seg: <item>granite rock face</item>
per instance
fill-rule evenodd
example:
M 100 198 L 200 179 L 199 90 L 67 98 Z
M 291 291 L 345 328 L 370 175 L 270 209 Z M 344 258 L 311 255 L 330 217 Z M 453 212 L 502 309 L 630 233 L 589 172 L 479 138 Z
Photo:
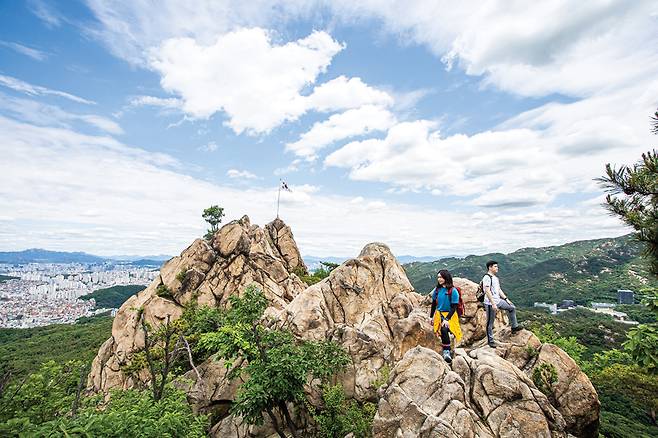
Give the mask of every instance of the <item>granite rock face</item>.
M 174 320 L 180 317 L 184 306 L 194 298 L 201 305 L 226 307 L 229 296 L 242 294 L 248 285 L 256 285 L 263 290 L 272 309 L 282 309 L 307 286 L 293 272 L 306 272 L 290 228 L 277 219 L 263 229 L 251 223 L 246 215 L 242 219 L 227 224 L 215 233 L 211 242 L 200 239 L 196 240 L 178 256 L 167 261 L 160 270 L 160 275 L 143 291 L 127 300 L 120 308 L 113 322 L 112 337 L 102 345 L 93 363 L 88 382 L 91 389 L 106 392 L 112 388 L 128 388 L 134 386 L 132 379 L 122 373 L 121 367 L 128 363 L 131 355 L 144 346 L 144 336 L 139 323 L 138 309 L 143 308 L 145 321 L 156 327 L 168 319 Z
M 441 345 L 433 331 L 429 315 L 430 299 L 414 291 L 402 267 L 385 244 L 372 243 L 365 246 L 357 258 L 348 260 L 331 272 L 329 277 L 308 288 L 295 274 L 307 272 L 289 227 L 277 219 L 261 229 L 244 218 L 221 227 L 210 242 L 199 240 L 163 266 L 159 277 L 144 291 L 133 297 L 122 306 L 114 322 L 112 336 L 101 348 L 90 373 L 89 386 L 96 391 L 131 387 L 136 383 L 121 373 L 121 367 L 144 342 L 134 308 L 143 307 L 146 320 L 155 323 L 180 316 L 183 306 L 194 298 L 201 304 L 224 307 L 230 295 L 242 293 L 247 286 L 255 284 L 263 290 L 269 302 L 263 321 L 267 326 L 289 329 L 298 339 L 335 341 L 347 351 L 353 363 L 336 376 L 348 396 L 357 400 L 378 403 L 372 431 L 375 437 L 540 437 L 597 436 L 599 401 L 591 383 L 569 356 L 554 345 L 542 344 L 531 332 L 524 330 L 512 335 L 502 311 L 496 318 L 496 338 L 500 345 L 496 350 L 486 346 L 486 314 L 475 298 L 476 284 L 466 279 L 455 278 L 455 285 L 460 287 L 466 308 L 462 322 L 463 340 L 456 345 L 453 363 L 448 365 L 440 356 Z M 230 414 L 228 409 L 242 380 L 229 380 L 223 363 L 209 360 L 197 367 L 201 381 L 193 371 L 186 374 L 188 399 L 196 411 L 213 414 L 212 437 L 278 436 L 267 417 L 262 426 L 251 426 Z M 555 368 L 557 378 L 545 395 L 532 383 L 533 369 L 547 362 Z M 306 389 L 308 401 L 321 409 L 319 381 L 309 381 Z M 306 413 L 289 406 L 297 424 L 313 426 Z

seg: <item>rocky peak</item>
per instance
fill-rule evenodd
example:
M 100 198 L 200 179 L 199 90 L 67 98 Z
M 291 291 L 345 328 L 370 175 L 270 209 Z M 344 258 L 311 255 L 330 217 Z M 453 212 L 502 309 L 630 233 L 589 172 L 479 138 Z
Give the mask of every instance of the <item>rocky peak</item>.
M 193 297 L 208 305 L 223 306 L 231 294 L 239 294 L 251 283 L 263 288 L 270 305 L 266 312 L 270 324 L 287 328 L 299 339 L 332 340 L 340 344 L 351 356 L 353 364 L 337 376 L 349 398 L 379 403 L 373 430 L 376 437 L 421 437 L 442 436 L 457 437 L 542 436 L 565 437 L 569 434 L 580 436 L 597 436 L 599 401 L 591 383 L 569 356 L 553 345 L 543 344 L 530 332 L 525 330 L 512 334 L 505 324 L 506 319 L 500 312 L 496 326 L 500 346 L 496 351 L 486 346 L 485 332 L 486 316 L 475 297 L 476 283 L 455 277 L 455 284 L 460 287 L 466 308 L 462 322 L 463 340 L 456 348 L 455 360 L 449 366 L 440 356 L 440 342 L 433 333 L 429 317 L 430 298 L 414 291 L 402 267 L 384 243 L 372 243 L 365 246 L 358 257 L 348 260 L 331 272 L 329 277 L 307 288 L 293 273 L 306 270 L 289 227 L 278 219 L 261 228 L 251 224 L 246 216 L 222 227 L 209 243 L 199 239 L 182 253 L 165 264 L 158 279 L 144 291 L 126 302 L 115 319 L 112 337 L 101 347 L 90 376 L 90 385 L 97 390 L 130 386 L 134 383 L 122 376 L 120 366 L 143 343 L 130 308 L 142 305 L 146 317 L 159 321 L 167 315 L 179 316 L 183 305 Z M 226 367 L 221 363 L 208 361 L 198 366 L 204 385 L 190 385 L 189 397 L 196 410 L 212 413 L 217 420 L 210 433 L 218 437 L 274 436 L 274 430 L 267 418 L 262 426 L 250 426 L 228 413 L 227 407 L 234 398 L 239 382 L 228 380 Z M 532 377 L 535 369 L 547 363 L 555 368 L 556 379 L 545 394 L 536 387 Z M 308 382 L 307 394 L 311 403 L 320 407 L 319 382 Z M 165 286 L 172 294 L 168 300 L 156 294 L 159 286 Z M 381 385 L 381 378 L 389 371 L 388 381 Z M 198 375 L 190 373 L 185 376 L 194 382 Z M 301 411 L 292 413 L 301 419 L 305 414 Z
M 195 298 L 200 305 L 224 307 L 230 295 L 242 293 L 249 285 L 254 284 L 262 289 L 273 309 L 282 309 L 307 286 L 292 271 L 299 268 L 306 269 L 302 261 L 290 228 L 280 220 L 275 220 L 263 229 L 250 223 L 248 216 L 243 216 L 240 220 L 232 221 L 218 230 L 209 242 L 203 239 L 197 239 L 178 256 L 171 259 L 162 266 L 159 276 L 143 291 L 127 300 L 118 311 L 113 323 L 112 337 L 103 344 L 93 364 L 89 379 L 90 385 L 94 390 L 106 391 L 114 387 L 130 387 L 135 383 L 121 373 L 121 366 L 126 364 L 133 352 L 144 347 L 143 333 L 140 328 L 136 308 L 143 308 L 144 318 L 153 325 L 159 325 L 168 318 L 176 319 L 182 314 L 183 306 Z

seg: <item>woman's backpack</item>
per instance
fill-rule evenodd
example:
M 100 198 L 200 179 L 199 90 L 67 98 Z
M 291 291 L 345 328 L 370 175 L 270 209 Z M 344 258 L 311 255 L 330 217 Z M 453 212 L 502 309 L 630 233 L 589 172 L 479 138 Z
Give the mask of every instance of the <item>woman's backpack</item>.
M 461 291 L 459 287 L 454 286 L 454 289 L 456 289 L 458 293 L 459 297 L 459 301 L 457 307 L 457 313 L 459 317 L 460 317 L 464 316 L 465 310 L 465 305 L 463 300 L 462 297 Z M 447 294 L 450 295 L 451 291 L 448 291 Z

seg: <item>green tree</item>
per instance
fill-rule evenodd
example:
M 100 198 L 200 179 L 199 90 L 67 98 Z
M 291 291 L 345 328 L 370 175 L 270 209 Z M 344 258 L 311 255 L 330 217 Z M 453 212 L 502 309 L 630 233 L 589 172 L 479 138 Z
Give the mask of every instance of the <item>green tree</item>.
M 113 391 L 108 401 L 104 400 L 102 395 L 90 397 L 83 400 L 81 410 L 75 415 L 71 415 L 51 404 L 64 405 L 69 399 L 59 402 L 55 394 L 40 393 L 49 400 L 48 406 L 56 408 L 43 421 L 30 415 L 17 415 L 4 423 L 0 422 L 0 436 L 7 437 L 113 437 L 117 438 L 130 437 L 185 437 L 198 438 L 205 437 L 208 426 L 208 417 L 194 415 L 184 392 L 169 385 L 162 399 L 154 401 L 150 392 L 137 389 Z M 56 383 L 62 390 L 66 389 L 65 382 Z
M 301 407 L 306 404 L 304 386 L 310 378 L 326 379 L 349 363 L 349 357 L 341 347 L 330 341 L 321 342 L 299 341 L 289 331 L 265 328 L 260 321 L 267 305 L 267 300 L 260 290 L 252 286 L 244 292 L 243 297 L 230 296 L 230 307 L 224 315 L 222 324 L 217 331 L 200 335 L 198 348 L 209 352 L 224 360 L 228 368 L 235 366 L 228 375 L 232 380 L 242 375 L 249 376 L 240 387 L 230 411 L 240 416 L 249 424 L 263 424 L 263 414 L 268 415 L 279 436 L 284 437 L 286 427 L 294 437 L 300 437 L 298 425 L 294 422 L 288 407 L 289 402 Z M 285 424 L 280 426 L 275 411 L 279 413 Z
M 608 193 L 606 197 L 606 208 L 613 214 L 618 216 L 627 224 L 635 229 L 635 237 L 646 245 L 644 253 L 650 265 L 651 270 L 654 275 L 658 276 L 658 151 L 655 150 L 642 154 L 642 160 L 631 166 L 624 165 L 618 168 L 606 164 L 606 175 L 598 180 Z
M 357 438 L 367 438 L 372 436 L 372 424 L 377 408 L 374 403 L 368 402 L 361 405 L 354 400 L 347 400 L 342 386 L 339 384 L 335 385 L 324 385 L 322 396 L 324 408 L 319 412 L 316 412 L 314 407 L 309 408 L 318 428 L 318 435 L 323 438 L 342 438 L 351 433 Z
M 211 207 L 204 209 L 202 216 L 205 221 L 209 223 L 210 227 L 204 237 L 209 240 L 211 239 L 214 234 L 218 229 L 223 217 L 225 216 L 223 208 L 216 205 L 211 206 Z
M 145 368 L 149 376 L 149 383 L 152 393 L 152 397 L 156 402 L 163 398 L 167 385 L 175 372 L 175 368 L 180 366 L 179 362 L 186 356 L 190 367 L 196 371 L 190 344 L 184 335 L 186 326 L 186 322 L 183 318 L 171 321 L 168 314 L 164 323 L 154 327 L 146 321 L 143 309 L 136 309 L 138 313 L 138 320 L 144 336 L 144 347 L 133 354 L 128 364 L 121 369 L 125 374 L 134 376 L 136 381 L 140 382 L 139 375 Z
M 631 355 L 638 365 L 645 367 L 649 372 L 658 373 L 658 323 L 651 323 L 641 324 L 631 329 L 628 333 L 628 340 L 624 343 L 624 347 L 629 351 Z M 658 317 L 658 294 L 649 298 L 644 301 L 645 305 Z
M 58 417 L 67 415 L 71 410 L 76 397 L 78 385 L 80 379 L 79 372 L 82 363 L 77 361 L 70 361 L 63 365 L 57 363 L 52 360 L 42 365 L 40 369 L 36 372 L 7 384 L 0 399 L 0 423 L 18 418 L 33 424 L 38 424 L 52 420 Z

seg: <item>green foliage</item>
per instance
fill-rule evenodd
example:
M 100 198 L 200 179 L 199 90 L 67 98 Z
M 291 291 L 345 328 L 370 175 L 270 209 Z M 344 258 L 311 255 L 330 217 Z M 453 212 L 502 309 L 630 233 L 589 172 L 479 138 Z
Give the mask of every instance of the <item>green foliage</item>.
M 325 271 L 330 272 L 332 271 L 340 265 L 337 263 L 331 262 L 327 262 L 321 261 L 323 262 L 320 262 L 321 265 Z
M 144 347 L 133 354 L 132 359 L 125 370 L 133 374 L 139 373 L 143 367 L 149 371 L 149 380 L 154 400 L 159 401 L 163 396 L 171 375 L 175 370 L 178 359 L 184 351 L 184 340 L 183 336 L 184 322 L 180 319 L 171 321 L 168 314 L 165 322 L 155 327 L 146 322 L 143 311 L 139 311 L 138 319 L 144 338 Z
M 640 324 L 649 323 L 653 323 L 658 322 L 658 318 L 655 312 L 650 309 L 646 306 L 639 304 L 635 304 L 631 305 L 617 305 L 614 310 L 626 313 L 629 317 L 629 319 L 639 322 Z
M 391 372 L 389 365 L 385 365 L 379 370 L 377 378 L 373 383 L 374 388 L 379 388 L 388 382 L 390 375 L 390 370 Z
M 10 280 L 15 279 L 19 279 L 19 277 L 9 276 L 4 275 L 0 275 L 0 283 Z
M 218 229 L 223 217 L 225 216 L 223 208 L 216 205 L 210 207 L 203 210 L 202 218 L 210 225 L 210 229 L 208 229 L 204 237 L 208 240 L 212 239 L 212 237 Z
M 509 254 L 491 254 L 461 258 L 446 258 L 432 262 L 416 262 L 404 265 L 408 278 L 418 293 L 428 293 L 435 285 L 438 269 L 448 269 L 454 276 L 468 278 L 478 283 L 484 274 L 486 261 L 493 258 L 499 262 L 501 285 L 517 306 L 531 306 L 536 302 L 560 303 L 563 299 L 570 299 L 581 305 L 587 305 L 593 301 L 617 302 L 617 289 L 629 289 L 638 291 L 646 287 L 658 287 L 658 280 L 650 274 L 648 263 L 641 256 L 643 246 L 629 235 L 617 238 L 573 242 L 560 246 L 541 248 L 524 248 Z
M 315 284 L 328 277 L 332 270 L 339 266 L 338 264 L 330 262 L 320 262 L 321 267 L 317 269 L 311 274 L 305 272 L 302 267 L 297 267 L 293 269 L 293 273 L 298 276 L 301 280 L 309 286 Z
M 187 268 L 183 268 L 177 273 L 176 277 L 176 281 L 177 280 L 181 283 L 183 283 L 186 277 L 187 272 Z
M 614 321 L 610 317 L 593 313 L 587 310 L 572 310 L 556 315 L 551 315 L 545 312 L 521 310 L 518 317 L 529 322 L 528 326 L 542 341 L 554 343 L 567 352 L 587 374 L 599 395 L 601 403 L 602 419 L 601 433 L 606 436 L 629 436 L 620 434 L 625 430 L 625 424 L 638 423 L 638 430 L 651 430 L 654 435 L 658 435 L 653 416 L 658 399 L 655 395 L 658 375 L 652 374 L 638 365 L 629 352 L 621 350 L 622 346 L 621 342 L 628 330 L 628 326 Z M 614 425 L 606 420 L 611 418 L 619 419 L 619 428 L 615 429 Z
M 155 402 L 148 392 L 137 390 L 113 391 L 108 403 L 104 404 L 101 397 L 91 397 L 85 400 L 82 408 L 74 418 L 67 413 L 63 402 L 56 416 L 49 416 L 45 422 L 29 416 L 18 416 L 0 425 L 0 435 L 10 437 L 54 436 L 87 437 L 189 437 L 198 438 L 205 437 L 208 424 L 207 416 L 195 416 L 186 400 L 185 393 L 173 387 L 167 387 L 166 396 Z M 54 396 L 48 396 L 47 400 L 53 400 Z M 64 401 L 70 401 L 70 397 Z
M 620 431 L 627 431 L 627 425 L 636 424 L 639 431 L 645 432 L 652 436 L 658 435 L 655 415 L 658 408 L 658 399 L 655 395 L 658 391 L 658 375 L 649 373 L 644 369 L 636 364 L 630 354 L 621 350 L 613 349 L 600 353 L 594 354 L 591 360 L 584 363 L 582 367 L 595 387 L 601 403 L 601 434 L 605 436 L 627 436 Z M 619 429 L 615 429 L 610 422 L 613 417 L 619 424 Z
M 14 378 L 19 378 L 33 372 L 37 371 L 42 363 L 52 361 L 59 363 L 65 363 L 70 360 L 78 360 L 88 363 L 94 358 L 101 344 L 111 336 L 112 319 L 108 316 L 88 318 L 71 325 L 52 325 L 43 327 L 24 329 L 0 329 L 0 376 L 11 369 Z
M 537 366 L 533 369 L 532 379 L 536 387 L 543 393 L 548 396 L 552 394 L 552 389 L 553 385 L 557 382 L 557 371 L 554 365 L 550 363 L 546 362 L 542 362 Z
M 317 413 L 315 409 L 311 408 L 311 413 L 318 429 L 318 436 L 324 438 L 342 438 L 352 432 L 356 438 L 367 438 L 372 436 L 372 424 L 376 410 L 376 405 L 372 403 L 368 402 L 360 404 L 353 400 L 347 401 L 342 385 L 338 384 L 333 386 L 329 385 L 324 386 L 322 396 L 324 408 Z
M 645 425 L 614 412 L 602 410 L 600 416 L 600 426 L 599 430 L 600 436 L 608 438 L 651 438 L 657 436 L 657 432 L 655 427 Z
M 582 359 L 589 359 L 594 354 L 613 348 L 621 348 L 623 342 L 626 338 L 626 334 L 629 329 L 628 325 L 618 322 L 608 315 L 597 314 L 585 309 L 575 309 L 555 315 L 539 310 L 518 309 L 517 314 L 519 319 L 526 322 L 527 326 L 541 339 L 547 339 L 543 342 L 555 343 L 554 340 L 558 338 L 568 338 L 572 336 L 576 338 L 577 342 L 588 348 L 582 352 Z M 548 324 L 549 328 L 541 327 Z
M 628 334 L 628 339 L 624 344 L 625 349 L 630 352 L 633 358 L 639 365 L 644 367 L 651 372 L 658 373 L 658 324 L 642 324 L 631 329 Z
M 98 308 L 119 308 L 128 298 L 145 289 L 143 285 L 126 285 L 124 286 L 115 286 L 103 289 L 99 289 L 88 295 L 83 295 L 80 299 L 86 300 L 95 299 L 97 309 Z
M 587 351 L 587 347 L 578 342 L 577 338 L 575 336 L 561 337 L 552 324 L 544 324 L 540 326 L 533 325 L 529 326 L 542 343 L 550 343 L 556 345 L 568 354 L 578 365 L 582 366 L 583 362 L 583 354 Z
M 582 365 L 583 363 L 582 357 L 587 348 L 578 342 L 574 335 L 566 338 L 558 338 L 553 341 L 553 343 L 567 353 L 578 365 Z
M 297 426 L 292 422 L 286 404 L 290 402 L 301 404 L 305 401 L 304 385 L 309 378 L 325 379 L 341 369 L 349 362 L 349 357 L 337 344 L 327 341 L 323 342 L 297 341 L 289 331 L 264 328 L 260 321 L 267 304 L 264 294 L 255 287 L 248 287 L 242 297 L 234 296 L 230 297 L 230 307 L 225 313 L 220 327 L 215 332 L 205 333 L 200 336 L 198 348 L 225 360 L 227 368 L 231 368 L 239 359 L 246 360 L 246 365 L 234 368 L 229 375 L 232 379 L 244 374 L 250 377 L 240 386 L 230 412 L 241 416 L 248 424 L 262 424 L 264 412 L 273 418 L 273 410 L 278 409 L 294 436 Z M 280 432 L 280 428 L 275 422 L 275 426 Z
M 630 330 L 628 334 L 628 339 L 624 344 L 625 348 L 639 365 L 645 367 L 649 372 L 658 373 L 658 323 L 650 323 L 642 324 Z M 644 301 L 644 305 L 658 318 L 658 293 L 652 291 L 655 295 L 648 296 Z
M 529 358 L 533 358 L 537 356 L 539 354 L 539 350 L 537 349 L 531 345 L 527 345 L 525 349 L 525 351 L 527 355 Z
M 612 214 L 617 216 L 624 222 L 635 229 L 634 237 L 645 245 L 644 252 L 651 267 L 651 272 L 658 277 L 658 151 L 654 150 L 642 154 L 642 159 L 632 166 L 624 165 L 617 169 L 609 164 L 606 165 L 606 175 L 598 179 L 608 193 L 606 200 L 606 207 Z
M 53 420 L 68 413 L 71 409 L 80 377 L 80 368 L 84 365 L 77 361 L 70 361 L 61 366 L 52 360 L 43 364 L 38 371 L 20 379 L 14 379 L 2 393 L 0 400 L 0 422 L 6 422 L 13 418 L 25 419 L 34 425 Z M 4 436 L 2 432 L 2 426 L 0 426 L 0 435 Z
M 223 313 L 217 308 L 205 305 L 200 307 L 194 301 L 187 305 L 180 319 L 183 334 L 191 345 L 194 353 L 194 358 L 196 362 L 201 362 L 208 358 L 208 355 L 204 353 L 203 349 L 198 347 L 198 342 L 202 334 L 217 331 L 223 323 L 224 319 Z
M 169 299 L 173 299 L 173 295 L 171 291 L 166 285 L 162 284 L 160 284 L 156 289 L 156 295 L 162 298 Z

